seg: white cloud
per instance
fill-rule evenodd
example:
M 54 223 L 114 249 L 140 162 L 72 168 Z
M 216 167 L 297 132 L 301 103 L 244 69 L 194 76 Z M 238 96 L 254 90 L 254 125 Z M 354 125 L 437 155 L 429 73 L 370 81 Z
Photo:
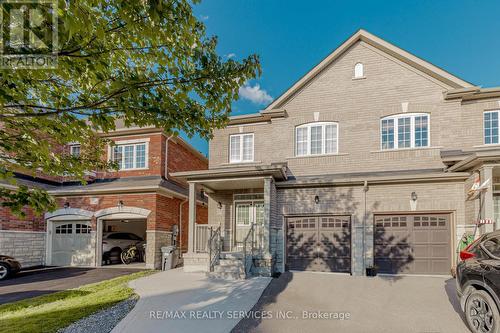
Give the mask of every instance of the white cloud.
M 205 21 L 209 19 L 209 16 L 207 15 L 200 15 L 201 20 Z
M 250 101 L 255 104 L 264 105 L 269 103 L 273 101 L 273 99 L 265 90 L 261 89 L 260 85 L 256 84 L 252 86 L 245 82 L 245 85 L 239 88 L 239 94 L 242 98 Z
M 235 56 L 237 55 L 234 53 L 230 53 L 225 56 L 229 59 L 236 57 Z

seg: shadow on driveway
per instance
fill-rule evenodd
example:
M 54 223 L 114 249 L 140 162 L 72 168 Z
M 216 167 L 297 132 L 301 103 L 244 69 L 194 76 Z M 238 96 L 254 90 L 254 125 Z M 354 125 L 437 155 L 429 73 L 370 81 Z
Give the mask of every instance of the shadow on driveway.
M 76 268 L 62 267 L 60 268 L 49 268 L 31 271 L 23 271 L 11 278 L 0 282 L 0 304 L 4 304 L 51 293 L 79 287 L 86 284 L 94 283 L 129 274 L 137 271 L 137 269 L 97 268 Z

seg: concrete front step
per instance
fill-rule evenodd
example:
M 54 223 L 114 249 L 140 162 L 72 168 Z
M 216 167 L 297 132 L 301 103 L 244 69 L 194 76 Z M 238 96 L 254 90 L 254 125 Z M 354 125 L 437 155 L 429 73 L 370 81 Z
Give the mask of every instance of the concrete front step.
M 239 259 L 219 259 L 219 265 L 222 266 L 243 266 L 243 261 Z
M 220 254 L 220 258 L 223 259 L 243 259 L 243 253 L 239 252 L 223 252 Z
M 231 272 L 243 274 L 245 273 L 243 266 L 215 266 L 214 268 L 214 272 Z
M 207 276 L 211 278 L 219 279 L 232 280 L 240 280 L 245 279 L 245 275 L 243 274 L 238 273 L 234 272 L 214 272 L 216 271 L 207 273 Z

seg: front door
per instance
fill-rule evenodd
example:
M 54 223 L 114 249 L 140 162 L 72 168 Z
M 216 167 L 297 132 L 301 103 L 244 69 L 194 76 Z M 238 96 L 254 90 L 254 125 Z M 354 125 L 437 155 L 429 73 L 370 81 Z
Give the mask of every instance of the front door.
M 242 244 L 249 232 L 252 225 L 254 225 L 254 247 L 259 248 L 262 243 L 263 233 L 264 211 L 264 203 L 261 201 L 244 201 L 235 203 L 235 245 L 234 243 L 235 250 L 242 250 Z

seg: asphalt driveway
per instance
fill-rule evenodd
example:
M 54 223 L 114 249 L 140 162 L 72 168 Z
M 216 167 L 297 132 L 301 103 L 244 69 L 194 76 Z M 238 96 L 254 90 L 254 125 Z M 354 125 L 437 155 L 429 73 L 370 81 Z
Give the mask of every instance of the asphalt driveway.
M 248 317 L 239 322 L 232 332 L 351 332 L 385 332 L 454 333 L 469 332 L 462 318 L 458 301 L 455 295 L 455 280 L 450 277 L 418 277 L 414 276 L 398 277 L 354 277 L 347 275 L 301 272 L 287 272 L 278 279 L 273 279 Z
M 37 296 L 79 287 L 86 284 L 98 282 L 120 276 L 132 273 L 137 271 L 137 269 L 111 268 L 49 268 L 45 269 L 20 272 L 14 277 L 4 281 L 0 281 L 0 304 L 12 302 Z

